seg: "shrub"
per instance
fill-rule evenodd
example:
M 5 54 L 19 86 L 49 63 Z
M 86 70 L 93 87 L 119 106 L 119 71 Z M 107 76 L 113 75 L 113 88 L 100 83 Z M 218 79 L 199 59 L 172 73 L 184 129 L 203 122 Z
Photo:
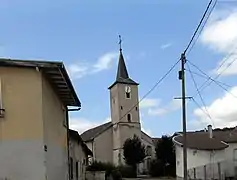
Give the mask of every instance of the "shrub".
M 111 172 L 111 173 L 113 180 L 122 180 L 122 176 L 119 170 L 117 169 L 116 169 Z
M 158 160 L 152 160 L 150 165 L 149 174 L 153 177 L 159 177 L 164 175 L 164 166 L 162 162 Z
M 117 167 L 121 174 L 123 178 L 135 178 L 136 177 L 136 173 L 135 173 L 133 168 L 130 166 L 126 165 L 122 165 Z

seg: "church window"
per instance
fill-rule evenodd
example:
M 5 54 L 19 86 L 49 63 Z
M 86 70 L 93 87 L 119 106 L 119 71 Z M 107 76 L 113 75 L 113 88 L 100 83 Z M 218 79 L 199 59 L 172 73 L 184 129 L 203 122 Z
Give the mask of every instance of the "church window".
M 128 122 L 131 122 L 131 114 L 127 114 L 127 118 Z
M 135 108 L 137 112 L 138 108 L 138 107 Z
M 130 92 L 126 92 L 126 98 L 129 99 L 131 98 L 131 96 Z
M 114 105 L 115 103 L 115 98 L 112 98 L 112 101 Z
M 119 107 L 122 109 L 120 110 L 123 110 L 123 106 Z
M 146 149 L 147 156 L 151 156 L 152 152 L 152 149 L 150 145 L 148 145 Z
M 127 99 L 130 99 L 131 97 L 131 87 L 130 86 L 126 86 L 125 89 L 125 95 Z

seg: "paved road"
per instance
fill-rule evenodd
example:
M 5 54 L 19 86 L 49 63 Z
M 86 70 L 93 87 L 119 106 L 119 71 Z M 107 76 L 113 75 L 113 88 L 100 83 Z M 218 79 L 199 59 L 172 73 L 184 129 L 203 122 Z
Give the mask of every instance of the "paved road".
M 124 180 L 175 180 L 175 178 L 161 178 L 163 177 L 159 178 L 146 178 L 148 177 L 144 178 L 140 177 L 141 178 L 124 178 Z

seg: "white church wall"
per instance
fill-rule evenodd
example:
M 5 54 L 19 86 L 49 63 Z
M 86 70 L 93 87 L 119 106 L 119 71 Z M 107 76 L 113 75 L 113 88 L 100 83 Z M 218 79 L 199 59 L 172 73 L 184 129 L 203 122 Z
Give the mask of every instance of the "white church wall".
M 97 161 L 108 162 L 113 162 L 112 152 L 113 148 L 112 133 L 112 128 L 110 128 L 108 129 L 96 137 L 94 140 L 93 146 L 94 150 L 94 157 Z

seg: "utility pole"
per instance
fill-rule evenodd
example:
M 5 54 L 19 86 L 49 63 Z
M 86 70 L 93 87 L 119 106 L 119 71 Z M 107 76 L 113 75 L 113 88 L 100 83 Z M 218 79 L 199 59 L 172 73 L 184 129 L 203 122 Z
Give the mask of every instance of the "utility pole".
M 182 98 L 181 96 L 182 102 L 182 112 L 183 130 L 183 168 L 184 180 L 187 180 L 188 171 L 187 170 L 187 149 L 186 126 L 186 102 L 185 85 L 185 66 L 186 60 L 185 53 L 182 53 L 181 56 L 181 71 L 179 71 L 179 79 L 181 80 L 182 92 Z

